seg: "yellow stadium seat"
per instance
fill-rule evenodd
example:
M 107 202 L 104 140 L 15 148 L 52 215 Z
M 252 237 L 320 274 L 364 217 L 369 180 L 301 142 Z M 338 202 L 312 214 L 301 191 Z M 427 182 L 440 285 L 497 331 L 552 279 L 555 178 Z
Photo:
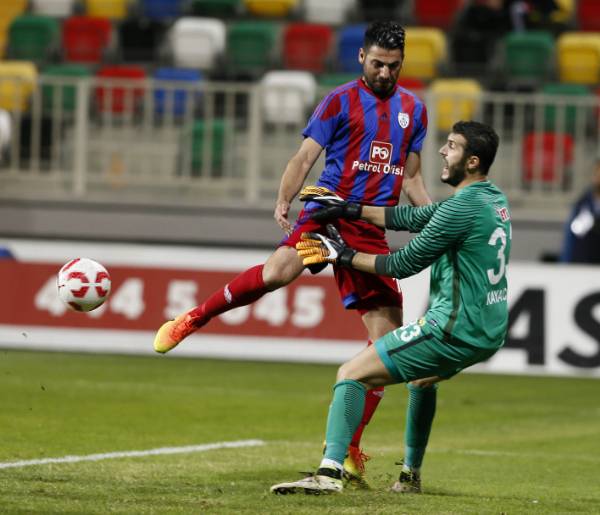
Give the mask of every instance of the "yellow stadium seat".
M 298 0 L 244 0 L 244 5 L 246 9 L 250 14 L 261 17 L 284 17 L 290 14 L 298 6 Z
M 24 61 L 0 61 L 0 109 L 4 109 L 10 111 L 23 111 L 27 110 L 29 98 L 33 91 L 36 85 L 37 75 L 37 70 L 35 66 L 32 62 Z
M 448 131 L 456 121 L 463 120 L 472 120 L 478 108 L 482 91 L 480 84 L 476 80 L 470 79 L 435 79 L 430 86 L 430 92 L 434 95 L 436 118 L 436 127 L 442 131 Z
M 567 22 L 572 19 L 575 9 L 575 0 L 555 0 L 558 7 L 558 10 L 551 13 L 551 17 L 552 21 L 559 23 L 563 23 Z
M 114 19 L 122 19 L 127 16 L 128 6 L 128 0 L 85 0 L 86 13 L 88 16 L 103 17 Z
M 561 82 L 577 83 L 594 85 L 600 82 L 600 33 L 588 32 L 565 32 L 558 39 L 557 47 L 558 73 Z
M 438 66 L 445 61 L 447 53 L 447 42 L 444 34 L 440 29 L 432 28 L 410 27 L 406 29 L 405 57 L 401 74 L 406 77 L 412 77 L 427 80 L 432 79 L 437 76 Z
M 13 18 L 25 12 L 28 6 L 28 0 L 0 0 L 0 24 L 10 24 Z

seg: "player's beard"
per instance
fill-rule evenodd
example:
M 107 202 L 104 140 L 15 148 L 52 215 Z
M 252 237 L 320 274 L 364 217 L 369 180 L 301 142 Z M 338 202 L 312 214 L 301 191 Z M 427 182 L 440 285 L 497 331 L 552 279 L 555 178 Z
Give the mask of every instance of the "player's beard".
M 367 85 L 376 95 L 381 96 L 387 96 L 392 90 L 394 85 L 394 81 L 390 80 L 385 82 L 377 81 L 378 82 L 372 81 L 365 73 L 363 76 L 365 81 Z
M 448 165 L 446 164 L 448 172 L 442 171 L 441 181 L 453 187 L 455 187 L 459 184 L 465 179 L 466 175 L 466 170 L 467 156 L 464 156 L 459 162 L 453 165 Z

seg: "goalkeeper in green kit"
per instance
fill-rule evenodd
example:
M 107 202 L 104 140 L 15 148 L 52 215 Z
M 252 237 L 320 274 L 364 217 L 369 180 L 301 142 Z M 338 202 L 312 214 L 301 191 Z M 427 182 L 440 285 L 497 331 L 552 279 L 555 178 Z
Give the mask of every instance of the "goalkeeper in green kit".
M 392 490 L 403 493 L 421 492 L 420 469 L 434 416 L 437 382 L 451 377 L 466 368 L 491 357 L 504 344 L 508 320 L 506 268 L 508 264 L 511 242 L 510 214 L 506 197 L 487 177 L 498 147 L 498 136 L 490 126 L 476 122 L 461 122 L 455 124 L 440 152 L 444 163 L 441 180 L 454 188 L 454 194 L 444 201 L 423 207 L 384 207 L 362 206 L 345 201 L 323 188 L 307 187 L 303 192 L 303 199 L 319 202 L 323 208 L 313 213 L 315 219 L 331 219 L 327 236 L 315 233 L 305 233 L 296 247 L 305 265 L 326 262 L 401 279 L 416 274 L 431 265 L 430 304 L 424 316 L 385 335 L 339 368 L 327 422 L 325 454 L 316 473 L 297 481 L 273 485 L 272 493 L 329 493 L 342 491 L 342 466 L 350 440 L 362 417 L 366 389 L 397 383 L 409 383 L 410 394 L 408 412 L 413 434 L 405 435 L 406 444 L 404 466 Z M 389 255 L 375 255 L 358 252 L 347 246 L 334 227 L 337 218 L 359 218 L 385 228 L 420 233 L 402 249 Z

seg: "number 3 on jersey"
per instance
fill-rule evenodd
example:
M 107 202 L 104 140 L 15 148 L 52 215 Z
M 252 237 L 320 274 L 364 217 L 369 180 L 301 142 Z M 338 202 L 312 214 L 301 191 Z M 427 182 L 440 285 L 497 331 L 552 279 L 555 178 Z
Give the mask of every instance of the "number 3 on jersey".
M 505 251 L 507 243 L 507 235 L 503 227 L 497 227 L 490 237 L 488 244 L 495 248 L 499 239 L 500 243 L 497 254 L 498 264 L 498 272 L 491 268 L 487 270 L 487 277 L 492 286 L 498 284 L 505 275 L 506 267 L 506 258 Z

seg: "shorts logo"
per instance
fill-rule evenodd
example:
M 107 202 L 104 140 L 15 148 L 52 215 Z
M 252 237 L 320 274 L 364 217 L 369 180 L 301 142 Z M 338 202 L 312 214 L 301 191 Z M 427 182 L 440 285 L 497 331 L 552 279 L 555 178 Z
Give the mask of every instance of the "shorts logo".
M 228 283 L 224 288 L 224 295 L 225 299 L 228 304 L 232 304 L 231 303 L 233 299 L 229 287 Z
M 408 126 L 410 122 L 410 118 L 408 114 L 406 113 L 401 112 L 399 113 L 398 114 L 398 122 L 400 126 L 402 129 L 406 129 Z
M 370 162 L 374 163 L 385 164 L 390 164 L 391 158 L 393 147 L 390 143 L 375 141 L 371 142 L 369 157 Z

